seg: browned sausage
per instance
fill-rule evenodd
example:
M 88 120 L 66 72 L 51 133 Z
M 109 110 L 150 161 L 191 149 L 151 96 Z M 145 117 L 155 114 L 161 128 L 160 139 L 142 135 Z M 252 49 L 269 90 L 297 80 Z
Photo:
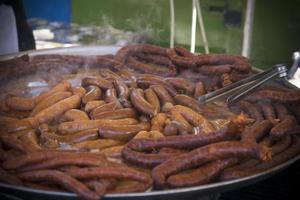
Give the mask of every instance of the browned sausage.
M 87 87 L 87 93 L 82 96 L 82 103 L 85 104 L 91 101 L 98 100 L 100 99 L 102 95 L 102 91 L 99 87 L 92 85 Z

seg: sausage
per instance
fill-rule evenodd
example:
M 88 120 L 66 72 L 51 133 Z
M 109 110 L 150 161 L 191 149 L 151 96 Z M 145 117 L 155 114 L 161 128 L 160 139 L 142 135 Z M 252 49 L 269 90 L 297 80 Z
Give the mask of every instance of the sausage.
M 171 123 L 167 123 L 164 129 L 163 134 L 167 136 L 176 135 L 177 135 L 178 131 L 177 129 L 177 125 L 173 122 L 169 122 Z
M 114 146 L 106 148 L 100 151 L 100 153 L 104 154 L 107 158 L 112 158 L 121 159 L 121 154 L 122 150 L 124 147 L 124 145 L 120 145 L 118 146 Z
M 279 139 L 285 135 L 291 130 L 298 124 L 296 118 L 294 116 L 288 115 L 282 121 L 276 125 L 271 129 L 270 134 L 274 139 Z
M 131 118 L 136 118 L 137 116 L 137 114 L 135 110 L 131 108 L 125 108 L 121 109 L 110 111 L 103 112 L 96 114 L 93 115 L 93 119 L 114 119 Z
M 140 85 L 144 85 L 148 86 L 153 85 L 160 85 L 164 87 L 172 96 L 175 96 L 177 93 L 176 89 L 170 84 L 167 82 L 158 77 L 154 76 L 147 75 L 143 74 L 144 75 L 139 75 L 137 78 L 137 84 Z
M 43 110 L 38 113 L 34 116 L 34 118 L 39 124 L 44 123 L 50 122 L 55 119 L 61 115 L 65 112 L 71 109 L 76 108 L 79 106 L 81 98 L 77 95 L 74 95 L 72 96 L 62 100 Z
M 142 89 L 133 89 L 130 96 L 131 101 L 134 107 L 139 111 L 147 115 L 153 116 L 157 114 L 154 106 L 149 103 L 144 97 L 144 93 Z
M 81 84 L 83 87 L 87 87 L 88 86 L 93 85 L 105 90 L 112 88 L 113 88 L 113 83 L 103 78 L 99 77 L 85 77 L 84 79 L 83 77 Z
M 12 158 L 6 161 L 2 164 L 2 168 L 10 170 L 14 169 L 15 170 L 24 168 L 26 166 L 37 164 L 44 161 L 52 159 L 56 157 L 60 157 L 65 158 L 63 157 L 73 156 L 71 157 L 77 156 L 78 158 L 82 157 L 86 157 L 93 158 L 100 160 L 101 159 L 102 161 L 106 159 L 100 154 L 91 153 L 75 152 L 67 152 L 51 151 L 43 150 L 45 151 L 33 152 L 32 152 L 15 157 Z
M 268 134 L 273 127 L 273 124 L 268 120 L 263 120 L 263 121 L 255 123 L 255 124 L 247 128 L 242 132 L 241 137 L 241 141 L 245 141 L 252 142 L 256 143 L 257 142 L 266 135 Z
M 172 123 L 175 124 L 178 130 L 181 135 L 190 134 L 194 133 L 193 132 L 193 126 L 189 124 L 189 123 L 184 117 L 177 109 L 173 109 L 173 106 L 170 111 L 171 116 L 170 116 L 172 120 Z
M 115 125 L 115 126 L 124 125 L 136 124 L 137 122 L 137 120 L 132 118 L 124 118 L 126 119 L 110 120 L 112 119 L 89 120 L 85 120 L 69 122 L 65 122 L 58 125 L 57 129 L 59 134 L 72 134 L 72 133 L 88 129 L 98 128 L 102 126 L 106 126 Z
M 160 102 L 156 94 L 151 88 L 149 88 L 144 91 L 145 98 L 147 101 L 148 102 L 153 106 L 154 110 L 154 115 L 155 115 L 160 112 Z
M 253 105 L 253 104 L 243 100 L 237 103 L 238 106 L 248 114 L 250 115 L 250 117 L 254 119 L 258 122 L 264 120 L 264 118 L 258 107 L 255 105 Z
M 211 182 L 217 179 L 220 174 L 224 169 L 233 165 L 237 163 L 239 159 L 235 158 L 229 158 L 225 159 L 217 160 L 195 169 L 190 172 L 171 175 L 167 180 L 167 185 L 173 188 L 176 187 L 189 187 L 193 186 L 206 184 Z
M 130 91 L 128 87 L 124 82 L 124 81 L 117 79 L 115 80 L 113 81 L 115 82 L 113 82 L 116 89 L 117 90 L 118 98 L 121 104 L 125 107 L 131 107 L 131 104 L 129 100 L 130 95 Z
M 227 141 L 225 142 L 221 142 L 208 145 L 196 149 L 190 152 L 171 158 L 159 165 L 155 167 L 152 171 L 152 176 L 154 183 L 155 188 L 161 188 L 166 184 L 166 180 L 169 176 L 187 169 L 189 169 L 214 160 L 227 158 L 231 157 L 244 158 L 256 158 L 262 160 L 271 160 L 271 151 L 269 148 L 256 145 L 252 143 L 248 143 L 236 141 Z
M 142 59 L 138 59 L 132 56 L 129 56 L 127 60 L 126 65 L 130 68 L 131 68 L 142 73 L 146 73 L 151 74 L 158 75 L 166 77 L 171 76 L 175 76 L 176 74 L 176 69 L 174 65 L 173 66 L 171 62 L 166 66 L 162 65 L 158 65 L 154 63 L 145 63 L 140 60 Z
M 6 105 L 10 108 L 14 110 L 26 111 L 30 111 L 35 107 L 35 103 L 34 99 L 30 98 L 18 97 L 11 97 L 7 99 L 6 100 Z
M 19 186 L 23 185 L 22 181 L 16 176 L 12 175 L 0 167 L 0 180 L 7 183 L 14 185 L 21 185 Z
M 46 99 L 51 96 L 55 93 L 57 92 L 61 92 L 70 91 L 71 87 L 71 86 L 70 82 L 67 81 L 63 81 L 59 83 L 52 88 L 50 90 L 35 97 L 34 98 L 35 103 L 37 104 L 41 102 L 42 100 Z
M 151 130 L 154 131 L 158 131 L 163 132 L 163 131 L 165 124 L 165 123 L 167 119 L 167 115 L 164 113 L 159 113 L 151 119 Z
M 84 108 L 84 111 L 87 113 L 89 113 L 96 108 L 101 106 L 105 104 L 105 102 L 101 100 L 97 100 L 95 101 L 91 101 L 87 102 Z
M 102 179 L 100 180 L 91 180 L 85 181 L 85 185 L 86 185 L 90 188 L 94 190 L 97 194 L 97 195 L 102 197 L 103 196 L 108 192 L 108 190 L 114 189 L 116 187 L 117 181 L 114 179 Z
M 235 70 L 243 73 L 247 73 L 251 70 L 251 66 L 247 59 L 243 57 L 223 54 L 203 54 L 195 56 L 184 57 L 177 54 L 179 53 L 173 48 L 169 48 L 171 49 L 167 49 L 167 55 L 172 61 L 176 66 L 187 68 L 193 68 L 204 65 L 221 65 L 228 64 L 233 65 L 230 67 Z
M 104 112 L 110 111 L 114 111 L 118 109 L 122 108 L 119 103 L 115 101 L 116 102 L 112 102 L 101 105 L 98 107 L 92 110 L 92 112 L 90 114 L 91 118 L 95 118 L 93 117 Z
M 155 92 L 159 99 L 161 104 L 161 110 L 165 112 L 168 112 L 175 103 L 172 97 L 169 93 L 163 86 L 159 85 L 151 85 L 150 88 Z
M 70 90 L 72 90 L 73 95 L 77 95 L 81 97 L 87 93 L 85 92 L 87 92 L 85 88 L 81 87 L 74 87 Z
M 231 140 L 235 138 L 240 134 L 237 126 L 232 123 L 227 123 L 224 127 L 209 134 L 193 135 L 186 135 L 170 136 L 157 139 L 140 139 L 132 140 L 126 145 L 130 148 L 137 151 L 147 151 L 164 147 L 182 149 L 194 149 L 209 144 L 227 140 Z
M 63 114 L 62 118 L 66 120 L 67 121 L 72 121 L 85 120 L 89 120 L 89 118 L 87 114 L 83 111 L 76 109 L 71 109 L 67 111 Z
M 102 91 L 99 87 L 91 85 L 87 87 L 87 93 L 85 93 L 82 97 L 82 103 L 85 104 L 89 102 L 90 101 L 98 100 L 100 99 L 102 95 Z
M 122 106 L 119 101 L 117 95 L 116 90 L 113 88 L 109 88 L 111 89 L 107 89 L 105 93 L 105 102 L 108 103 L 114 102 L 117 103 L 118 107 L 122 107 Z
M 146 130 L 146 131 L 150 129 L 150 124 L 146 122 L 142 122 L 138 124 L 128 125 L 120 125 L 116 126 L 110 125 L 112 126 L 105 126 L 99 127 L 99 135 L 104 138 L 113 139 L 124 141 L 127 141 L 134 137 L 139 131 Z
M 274 125 L 278 123 L 278 120 L 276 120 L 276 116 L 275 109 L 272 105 L 271 103 L 265 102 L 261 104 L 260 105 L 260 106 L 263 112 L 263 114 L 265 118 L 266 119 L 270 120 Z
M 166 49 L 164 48 L 153 45 L 147 44 L 139 44 L 135 45 L 130 45 L 123 47 L 119 50 L 118 51 L 115 56 L 115 60 L 120 61 L 118 62 L 124 63 L 126 62 L 128 57 L 137 53 L 154 54 L 164 56 L 166 55 Z
M 283 104 L 276 102 L 274 105 L 277 116 L 277 118 L 281 120 L 281 121 L 284 120 L 287 115 L 289 115 L 289 111 L 287 109 Z
M 96 193 L 88 189 L 85 185 L 69 175 L 66 174 L 57 170 L 39 170 L 37 171 L 25 172 L 18 175 L 22 180 L 27 181 L 39 182 L 40 181 L 48 181 L 57 184 L 66 189 L 75 193 L 80 197 L 84 199 L 97 200 L 100 198 Z
M 198 81 L 195 85 L 194 96 L 195 99 L 198 99 L 200 96 L 205 95 L 206 92 L 205 89 L 204 83 L 202 81 Z
M 41 111 L 45 109 L 62 100 L 71 96 L 72 96 L 72 93 L 70 92 L 64 91 L 60 91 L 62 92 L 58 92 L 54 93 L 45 99 L 41 100 L 34 108 L 30 114 L 30 116 L 34 116 Z
M 135 151 L 125 146 L 122 150 L 122 158 L 126 160 L 126 162 L 128 162 L 137 166 L 150 167 L 154 167 L 164 162 L 171 157 L 176 155 L 180 155 L 177 153 L 173 154 L 167 153 L 162 154 L 164 153 L 159 154 L 155 153 L 147 153 Z
M 179 105 L 176 105 L 171 109 L 171 113 L 173 113 L 172 111 L 175 110 L 180 113 L 180 114 L 184 116 L 184 118 L 190 122 L 193 126 L 200 126 L 203 130 L 204 133 L 208 133 L 214 131 L 215 129 L 211 123 L 203 116 L 200 114 L 199 114 L 191 109 L 187 107 Z
M 193 84 L 187 80 L 183 78 L 173 77 L 168 77 L 170 78 L 165 78 L 164 80 L 171 84 L 174 87 L 179 91 L 183 91 L 186 94 L 192 94 L 194 90 L 194 84 Z
M 195 99 L 186 95 L 181 94 L 179 95 L 174 96 L 174 99 L 177 104 L 185 106 L 190 108 L 197 112 L 202 113 L 203 113 L 203 109 L 200 106 L 199 102 Z
M 25 151 L 28 152 L 33 152 L 37 151 L 42 150 L 41 146 L 38 143 L 37 136 L 35 130 L 30 130 L 32 131 L 28 131 L 24 134 L 19 137 L 20 140 Z
M 117 185 L 116 187 L 111 190 L 109 190 L 109 193 L 113 194 L 116 193 L 118 194 L 123 193 L 129 193 L 142 192 L 147 191 L 147 190 L 149 187 L 149 183 L 142 183 L 135 181 L 122 181 L 125 183 Z
M 253 93 L 246 97 L 247 100 L 252 102 L 256 102 L 265 99 L 269 99 L 269 100 L 278 102 L 282 103 L 286 103 L 299 102 L 300 100 L 300 91 L 281 91 L 269 89 L 264 89 L 266 90 L 260 90 L 254 93 Z
M 29 165 L 26 166 L 21 169 L 17 170 L 22 172 L 27 171 L 33 171 L 45 169 L 53 169 L 65 166 L 72 165 L 85 167 L 83 166 L 102 166 L 106 163 L 102 161 L 104 160 L 97 157 L 90 157 L 84 156 L 86 157 L 81 157 L 77 155 L 70 155 L 66 157 L 63 157 L 59 156 L 46 160 L 42 161 L 42 162 Z
M 296 155 L 300 152 L 300 141 L 298 137 L 293 135 L 292 144 L 289 148 L 273 157 L 272 160 L 266 161 L 253 167 L 242 170 L 238 170 L 230 172 L 231 173 L 222 174 L 221 179 L 222 180 L 230 180 L 240 178 L 262 172 L 268 169 L 278 165 L 288 160 Z
M 200 73 L 206 75 L 222 75 L 228 73 L 230 73 L 232 70 L 232 65 L 228 64 L 225 64 L 221 65 L 203 65 L 195 69 Z
M 117 146 L 125 144 L 122 141 L 109 139 L 96 139 L 98 140 L 87 141 L 83 141 L 72 145 L 72 148 L 76 149 L 85 150 L 91 150 L 95 149 L 102 150 L 108 148 Z
M 73 133 L 73 134 L 61 136 L 51 132 L 47 131 L 43 131 L 40 136 L 40 139 L 41 141 L 46 140 L 55 140 L 59 143 L 66 143 L 70 144 L 75 143 L 79 143 L 85 141 L 93 140 L 98 139 L 98 129 L 89 129 L 85 130 Z

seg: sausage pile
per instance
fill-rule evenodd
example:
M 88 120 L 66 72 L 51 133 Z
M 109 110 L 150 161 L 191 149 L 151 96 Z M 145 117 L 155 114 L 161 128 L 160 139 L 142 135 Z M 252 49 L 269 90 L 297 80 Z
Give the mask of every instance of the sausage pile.
M 168 49 L 151 45 L 134 45 L 121 48 L 115 56 L 106 56 L 92 63 L 100 62 L 96 75 L 82 77 L 80 85 L 72 85 L 70 80 L 61 81 L 47 91 L 31 97 L 17 96 L 7 94 L 1 103 L 0 130 L 0 180 L 11 184 L 53 191 L 67 190 L 75 193 L 83 199 L 99 199 L 107 193 L 125 193 L 195 186 L 220 181 L 236 179 L 258 173 L 289 160 L 300 152 L 300 140 L 297 135 L 300 131 L 299 121 L 300 111 L 300 92 L 275 88 L 263 88 L 249 95 L 235 105 L 229 108 L 222 102 L 217 102 L 203 106 L 198 103 L 197 98 L 202 95 L 248 76 L 252 67 L 245 57 L 226 55 L 195 55 L 180 47 Z M 31 64 L 40 61 L 51 64 L 51 61 L 82 62 L 80 58 L 64 56 L 44 56 L 31 59 Z

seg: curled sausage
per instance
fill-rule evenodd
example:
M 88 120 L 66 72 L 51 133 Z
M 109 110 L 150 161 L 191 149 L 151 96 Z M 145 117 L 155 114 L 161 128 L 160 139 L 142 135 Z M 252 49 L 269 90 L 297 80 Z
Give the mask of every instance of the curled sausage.
M 142 89 L 133 89 L 131 93 L 131 94 L 130 98 L 133 105 L 136 109 L 143 113 L 148 115 L 153 116 L 157 114 L 157 111 L 156 111 L 154 106 L 149 103 L 144 97 L 144 93 Z
M 90 101 L 98 100 L 100 99 L 102 95 L 102 91 L 99 87 L 91 85 L 87 87 L 87 93 L 85 93 L 82 97 L 82 103 L 85 104 L 89 102 Z
M 48 181 L 57 184 L 66 189 L 75 193 L 80 197 L 84 199 L 88 199 L 95 200 L 99 199 L 99 196 L 95 193 L 87 188 L 84 184 L 73 178 L 71 176 L 57 170 L 39 170 L 37 171 L 25 172 L 18 175 L 22 180 L 27 181 L 39 182 L 40 181 Z
M 213 161 L 217 159 L 222 159 L 230 157 L 245 158 L 256 158 L 262 160 L 271 160 L 271 150 L 268 148 L 255 145 L 249 143 L 234 141 L 228 142 L 221 142 L 208 145 L 199 148 L 192 151 L 169 159 L 163 163 L 155 167 L 152 171 L 152 176 L 155 188 L 160 188 L 164 186 L 168 177 L 169 176 L 187 169 L 198 166 L 207 162 Z
M 150 88 L 155 92 L 159 99 L 161 104 L 161 110 L 165 112 L 168 112 L 170 109 L 175 103 L 172 97 L 169 93 L 163 86 L 159 85 L 151 85 Z

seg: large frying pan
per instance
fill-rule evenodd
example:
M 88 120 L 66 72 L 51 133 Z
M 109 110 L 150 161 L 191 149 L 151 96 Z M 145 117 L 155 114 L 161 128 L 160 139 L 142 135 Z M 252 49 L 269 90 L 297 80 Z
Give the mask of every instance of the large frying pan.
M 254 184 L 270 177 L 288 167 L 300 159 L 300 154 L 290 160 L 275 167 L 254 175 L 239 179 L 216 183 L 208 184 L 201 186 L 192 187 L 176 189 L 172 189 L 159 191 L 151 191 L 140 193 L 109 194 L 105 195 L 104 199 L 120 200 L 129 199 L 133 200 L 142 199 L 144 200 L 149 199 L 180 199 L 197 196 L 198 197 L 215 194 L 227 191 L 239 189 L 239 188 Z M 9 196 L 31 199 L 60 200 L 78 199 L 77 194 L 66 192 L 59 192 L 47 191 L 12 185 L 0 182 L 0 192 Z M 27 54 L 31 55 L 44 54 L 54 54 L 85 55 L 113 54 L 121 47 L 113 46 L 98 46 L 96 47 L 73 47 L 69 48 L 34 51 L 22 52 L 17 54 L 13 54 L 0 57 L 0 60 L 4 60 L 20 56 Z M 281 84 L 294 89 L 296 87 L 284 80 L 279 83 Z

